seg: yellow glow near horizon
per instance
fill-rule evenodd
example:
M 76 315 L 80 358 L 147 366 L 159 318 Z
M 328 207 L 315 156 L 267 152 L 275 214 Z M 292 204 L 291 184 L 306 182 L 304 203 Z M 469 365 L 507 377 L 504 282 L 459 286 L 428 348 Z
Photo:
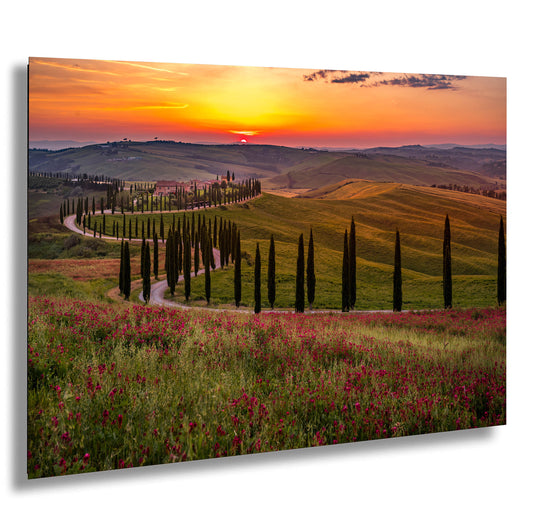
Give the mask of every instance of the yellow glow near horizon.
M 231 143 L 233 136 L 245 136 L 254 143 L 347 145 L 404 143 L 506 143 L 506 82 L 504 78 L 432 76 L 405 74 L 318 71 L 312 70 L 203 65 L 32 58 L 30 62 L 29 103 L 29 124 L 30 140 L 50 139 L 107 140 L 127 137 L 133 139 L 160 138 L 190 141 L 206 140 Z

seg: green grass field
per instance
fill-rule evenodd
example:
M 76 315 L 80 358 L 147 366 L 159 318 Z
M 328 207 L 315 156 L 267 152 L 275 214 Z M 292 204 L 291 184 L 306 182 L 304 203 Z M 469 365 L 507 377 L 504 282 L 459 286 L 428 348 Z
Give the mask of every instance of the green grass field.
M 497 241 L 500 214 L 505 217 L 506 202 L 474 195 L 422 187 L 386 184 L 370 193 L 345 200 L 288 198 L 267 194 L 244 205 L 237 205 L 201 211 L 207 220 L 219 217 L 235 222 L 241 232 L 242 250 L 251 258 L 243 261 L 243 305 L 251 306 L 253 298 L 253 259 L 257 242 L 260 247 L 262 260 L 263 306 L 267 308 L 266 283 L 268 250 L 270 235 L 274 235 L 276 246 L 277 295 L 276 307 L 293 307 L 298 235 L 303 232 L 306 246 L 311 228 L 314 236 L 317 283 L 314 307 L 318 309 L 340 308 L 340 290 L 343 237 L 353 215 L 356 223 L 357 253 L 358 309 L 385 309 L 391 307 L 394 248 L 394 233 L 397 227 L 401 233 L 404 303 L 406 309 L 436 308 L 442 306 L 442 239 L 445 214 L 450 216 L 452 235 L 452 269 L 454 277 L 454 306 L 490 306 L 496 303 Z M 231 267 L 212 274 L 212 304 L 230 304 L 233 298 L 233 271 Z M 193 299 L 200 301 L 203 296 L 203 278 L 199 277 L 192 282 Z M 109 235 L 114 219 L 122 227 L 122 215 L 105 215 Z M 159 214 L 138 216 L 140 221 L 156 220 L 156 231 L 159 232 Z M 173 215 L 166 213 L 162 217 L 167 231 Z

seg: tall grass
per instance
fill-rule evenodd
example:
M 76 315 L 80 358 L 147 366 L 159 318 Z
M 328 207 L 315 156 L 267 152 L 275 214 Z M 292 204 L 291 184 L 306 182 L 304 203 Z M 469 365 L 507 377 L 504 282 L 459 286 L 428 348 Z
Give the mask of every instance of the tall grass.
M 495 309 L 422 313 L 349 315 L 237 314 L 181 311 L 135 306 L 117 310 L 115 306 L 42 297 L 29 299 L 28 334 L 28 476 L 37 477 L 147 465 L 477 427 L 505 424 L 505 309 Z

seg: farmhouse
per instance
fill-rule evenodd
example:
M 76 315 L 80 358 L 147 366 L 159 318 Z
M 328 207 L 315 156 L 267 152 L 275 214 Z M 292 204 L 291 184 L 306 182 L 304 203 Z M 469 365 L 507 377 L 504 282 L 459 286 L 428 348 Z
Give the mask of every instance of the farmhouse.
M 173 181 L 157 181 L 155 190 L 153 195 L 166 195 L 170 193 L 177 193 L 182 187 L 185 191 L 189 191 L 190 187 L 189 183 Z

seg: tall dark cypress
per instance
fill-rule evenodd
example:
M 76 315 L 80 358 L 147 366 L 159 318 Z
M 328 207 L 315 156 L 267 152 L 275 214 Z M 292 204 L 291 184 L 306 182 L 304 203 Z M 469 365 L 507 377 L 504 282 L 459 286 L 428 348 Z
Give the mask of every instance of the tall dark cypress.
M 275 267 L 275 245 L 273 235 L 271 235 L 269 252 L 268 267 L 268 276 L 267 274 L 268 282 L 268 302 L 273 310 L 274 306 L 276 295 L 276 290 Z
M 60 212 L 59 217 L 60 215 L 60 221 L 62 225 L 64 220 L 63 211 L 63 205 L 60 205 Z
M 144 267 L 145 251 L 145 247 L 146 243 L 144 238 L 143 238 L 141 246 L 141 250 L 140 259 L 141 259 L 140 264 L 140 273 L 142 279 L 144 276 Z
M 143 280 L 143 298 L 146 304 L 148 303 L 150 298 L 151 285 L 150 284 L 150 270 L 151 266 L 150 261 L 150 246 L 148 241 L 144 247 Z
M 200 256 L 199 241 L 198 236 L 196 233 L 194 240 L 194 272 L 195 278 L 197 275 L 199 270 L 200 260 Z
M 314 243 L 313 239 L 312 228 L 310 231 L 310 237 L 308 246 L 307 269 L 306 273 L 307 279 L 307 297 L 309 305 L 309 309 L 312 310 L 312 306 L 314 302 L 315 296 L 315 292 L 316 280 L 314 262 Z
M 506 249 L 504 229 L 503 218 L 501 215 L 500 220 L 499 236 L 498 245 L 498 268 L 497 291 L 497 296 L 498 304 L 500 305 L 506 302 Z
M 446 214 L 443 244 L 443 283 L 444 305 L 445 309 L 452 308 L 452 282 L 451 259 L 451 235 L 449 218 Z
M 344 240 L 343 262 L 342 271 L 342 312 L 348 312 L 350 307 L 349 276 L 349 254 L 348 237 L 348 233 L 345 229 Z
M 236 252 L 234 272 L 234 291 L 235 303 L 238 308 L 241 300 L 242 287 L 241 268 L 241 264 L 242 258 L 241 253 L 240 232 L 237 233 Z
M 170 294 L 173 296 L 175 292 L 176 280 L 175 265 L 174 261 L 175 257 L 173 250 L 174 244 L 174 240 L 176 236 L 172 229 L 169 229 L 166 246 L 166 262 L 167 284 L 170 290 Z
M 256 314 L 261 312 L 261 261 L 260 254 L 259 245 L 257 242 L 256 249 L 255 261 L 254 288 L 254 300 L 255 302 L 254 307 L 254 311 Z
M 395 252 L 394 263 L 393 288 L 393 311 L 398 311 L 398 312 L 402 310 L 402 283 L 401 260 L 400 235 L 398 230 L 396 230 Z
M 353 215 L 352 217 L 349 238 L 349 295 L 350 297 L 349 302 L 350 308 L 354 308 L 356 301 L 356 236 L 355 225 Z
M 184 287 L 184 292 L 186 300 L 188 301 L 190 296 L 191 288 L 191 246 L 189 233 L 189 229 L 187 228 L 184 233 L 183 248 L 183 265 Z
M 124 245 L 123 271 L 123 290 L 125 301 L 129 300 L 129 298 L 131 291 L 131 269 L 130 256 L 129 245 L 127 240 Z
M 153 235 L 154 250 L 153 267 L 154 275 L 155 279 L 158 279 L 159 255 L 158 257 L 158 237 L 156 232 L 154 232 Z
M 298 245 L 297 265 L 296 272 L 296 288 L 295 311 L 300 313 L 304 312 L 305 298 L 305 291 L 304 285 L 305 281 L 304 254 L 304 247 L 303 234 L 300 234 Z
M 204 265 L 205 287 L 205 294 L 207 303 L 208 305 L 210 301 L 211 289 L 211 281 L 210 268 L 210 264 L 208 259 L 204 259 Z M 209 237 L 207 237 L 207 241 L 206 244 L 207 246 L 211 246 L 211 242 Z
M 124 242 L 122 239 L 121 246 L 120 262 L 119 275 L 119 290 L 120 294 L 122 294 L 124 290 Z

